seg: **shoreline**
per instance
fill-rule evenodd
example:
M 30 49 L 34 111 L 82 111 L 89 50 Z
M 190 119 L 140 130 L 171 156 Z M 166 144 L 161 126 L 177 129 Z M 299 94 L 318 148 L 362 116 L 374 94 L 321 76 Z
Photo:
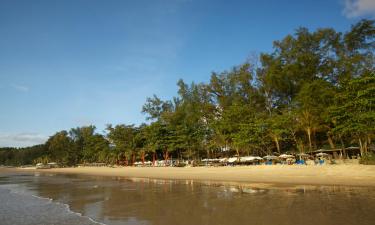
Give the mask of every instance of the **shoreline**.
M 54 173 L 63 174 L 70 174 L 113 177 L 134 178 L 157 179 L 180 180 L 191 180 L 212 182 L 239 183 L 243 184 L 267 186 L 280 185 L 314 185 L 337 186 L 348 186 L 375 187 L 375 166 L 367 165 L 338 165 L 316 166 L 278 165 L 259 165 L 255 166 L 221 167 L 185 167 L 181 168 L 171 167 L 92 167 L 60 168 L 46 169 L 24 168 L 0 168 L 0 175 L 2 171 Z

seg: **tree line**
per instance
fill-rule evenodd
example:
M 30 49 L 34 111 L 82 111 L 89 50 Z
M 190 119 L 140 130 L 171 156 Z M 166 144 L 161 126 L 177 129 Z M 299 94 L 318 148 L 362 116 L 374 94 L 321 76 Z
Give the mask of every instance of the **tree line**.
M 375 132 L 375 78 L 374 61 L 375 35 L 374 20 L 361 20 L 344 33 L 327 28 L 310 31 L 306 28 L 299 28 L 293 34 L 273 43 L 273 51 L 269 53 L 262 53 L 256 57 L 227 71 L 211 73 L 210 82 L 186 84 L 182 79 L 177 82 L 179 92 L 172 99 L 164 100 L 155 95 L 147 99 L 141 111 L 147 116 L 148 123 L 137 126 L 124 124 L 114 125 L 107 125 L 105 134 L 95 133 L 95 126 L 86 126 L 58 132 L 49 138 L 45 144 L 21 149 L 0 148 L 0 164 L 12 164 L 16 165 L 52 161 L 67 165 L 73 165 L 85 162 L 100 162 L 129 165 L 137 160 L 178 159 L 199 159 L 203 157 L 217 157 L 223 155 L 262 155 L 289 152 L 308 152 L 321 148 L 344 148 L 348 146 L 358 146 L 362 156 L 367 154 L 375 147 L 372 142 Z

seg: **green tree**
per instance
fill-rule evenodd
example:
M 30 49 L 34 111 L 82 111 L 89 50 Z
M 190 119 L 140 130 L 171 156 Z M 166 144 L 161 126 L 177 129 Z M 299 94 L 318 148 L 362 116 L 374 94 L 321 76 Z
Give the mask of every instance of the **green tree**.
M 72 149 L 72 141 L 69 137 L 67 131 L 61 131 L 59 132 L 58 132 L 47 140 L 46 144 L 48 151 L 48 157 L 55 162 L 56 162 L 63 165 L 72 165 L 75 163 L 71 161 L 70 162 L 69 154 L 69 150 Z
M 112 127 L 112 125 L 107 125 L 106 129 L 108 132 L 107 136 L 110 142 L 114 147 L 114 152 L 115 150 L 119 163 L 123 158 L 125 162 L 125 165 L 129 165 L 129 159 L 133 165 L 134 161 L 135 163 L 136 151 L 136 141 L 135 139 L 137 131 L 136 127 L 133 125 L 126 125 L 123 124 L 119 125 L 114 126 L 116 127 Z
M 361 153 L 362 155 L 368 152 L 368 144 L 370 144 L 375 132 L 375 75 L 372 73 L 359 78 L 354 78 L 344 85 L 335 99 L 335 105 L 331 109 L 331 114 L 336 123 L 336 127 L 332 130 L 341 135 L 349 136 L 357 140 L 360 147 Z
M 333 87 L 330 83 L 320 79 L 318 79 L 309 83 L 305 83 L 296 97 L 296 101 L 298 116 L 298 121 L 301 127 L 306 133 L 308 141 L 308 144 L 310 151 L 313 149 L 313 139 L 316 133 L 319 129 L 322 130 L 328 127 L 324 123 L 325 121 L 324 116 L 329 106 L 333 103 L 333 99 L 335 95 L 335 91 Z M 316 148 L 316 142 L 315 145 Z

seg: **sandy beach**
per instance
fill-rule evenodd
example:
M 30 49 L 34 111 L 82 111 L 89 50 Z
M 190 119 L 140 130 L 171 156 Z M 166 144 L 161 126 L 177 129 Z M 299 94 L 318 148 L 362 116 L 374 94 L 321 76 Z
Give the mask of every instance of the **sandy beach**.
M 255 183 L 269 185 L 275 184 L 308 185 L 334 185 L 357 186 L 375 186 L 375 166 L 361 165 L 343 165 L 321 166 L 294 166 L 280 165 L 272 166 L 261 165 L 257 166 L 229 167 L 189 167 L 185 168 L 163 167 L 120 167 L 116 168 L 104 167 L 88 167 L 66 168 L 59 168 L 42 170 L 30 169 L 11 169 L 11 170 L 22 171 L 56 173 L 90 175 L 123 177 L 130 178 L 172 179 L 227 182 L 237 182 L 255 184 Z M 10 169 L 0 169 L 3 170 L 8 170 Z

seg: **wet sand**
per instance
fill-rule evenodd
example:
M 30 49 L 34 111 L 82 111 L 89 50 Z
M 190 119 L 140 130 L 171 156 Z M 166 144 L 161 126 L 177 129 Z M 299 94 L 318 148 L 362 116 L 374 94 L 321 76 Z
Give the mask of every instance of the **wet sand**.
M 261 183 L 266 185 L 275 184 L 312 185 L 332 185 L 355 186 L 375 186 L 375 166 L 361 165 L 341 165 L 319 166 L 275 165 L 271 166 L 267 165 L 259 165 L 257 166 L 227 167 L 189 167 L 185 168 L 165 167 L 119 167 L 115 168 L 103 167 L 89 167 L 67 168 L 61 168 L 41 170 L 36 170 L 41 172 L 52 173 L 75 174 L 101 176 L 112 176 L 132 178 L 171 179 L 194 180 L 207 181 L 252 183 Z M 16 169 L 16 170 L 25 172 L 26 170 L 35 172 L 36 169 Z
M 93 176 L 70 174 L 41 173 L 31 169 L 31 172 L 7 174 L 2 173 L 0 177 L 0 202 L 5 203 L 0 205 L 0 223 L 6 225 L 18 224 L 22 225 L 49 224 L 60 225 L 94 225 L 94 221 L 109 225 L 190 225 L 194 224 L 217 225 L 242 225 L 246 224 L 279 225 L 301 224 L 306 225 L 372 225 L 375 218 L 375 187 L 321 186 L 300 186 L 272 188 L 250 188 L 246 185 L 207 184 L 205 182 L 190 180 L 172 180 Z

